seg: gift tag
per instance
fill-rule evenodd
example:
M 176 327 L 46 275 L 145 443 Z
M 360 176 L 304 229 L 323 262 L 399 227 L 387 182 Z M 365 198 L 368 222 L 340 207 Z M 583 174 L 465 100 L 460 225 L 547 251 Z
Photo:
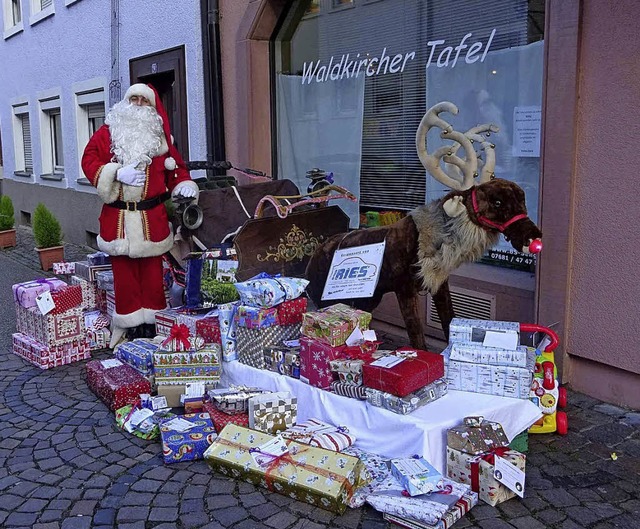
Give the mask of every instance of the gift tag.
M 205 393 L 205 382 L 193 382 L 191 383 L 187 383 L 186 385 L 184 394 L 185 398 L 202 397 Z
M 386 368 L 391 368 L 395 366 L 404 361 L 404 358 L 400 358 L 393 355 L 384 356 L 376 360 L 369 365 L 374 366 Z
M 362 332 L 359 327 L 356 327 L 348 337 L 345 342 L 347 346 L 356 346 L 364 341 L 364 336 Z
M 43 315 L 45 315 L 52 311 L 55 307 L 55 303 L 51 295 L 50 291 L 46 291 L 36 296 L 36 303 L 39 309 Z
M 287 340 L 283 342 L 284 345 L 291 348 L 300 347 L 300 341 L 299 339 L 297 340 Z
M 129 419 L 129 423 L 133 426 L 137 426 L 141 423 L 146 419 L 153 416 L 153 411 L 145 408 L 140 408 L 142 409 L 138 409 L 132 413 Z
M 288 452 L 288 447 L 284 439 L 280 436 L 276 436 L 271 440 L 250 452 L 256 464 L 262 468 L 266 468 L 273 462 L 275 458 L 282 456 Z
M 525 472 L 521 470 L 507 460 L 496 455 L 494 465 L 494 478 L 501 483 L 514 492 L 520 497 L 524 497 Z
M 192 428 L 196 426 L 194 423 L 185 420 L 179 417 L 174 418 L 169 421 L 163 423 L 163 426 L 166 426 L 176 431 L 181 433 L 187 431 Z
M 120 366 L 124 365 L 117 359 L 110 359 L 106 360 L 102 360 L 101 362 L 102 366 L 106 369 L 114 368 Z
M 518 345 L 518 336 L 516 333 L 512 332 L 486 331 L 482 346 L 488 347 L 503 348 L 501 349 L 515 350 Z
M 151 406 L 152 410 L 156 411 L 168 407 L 168 404 L 165 396 L 154 396 L 149 399 Z

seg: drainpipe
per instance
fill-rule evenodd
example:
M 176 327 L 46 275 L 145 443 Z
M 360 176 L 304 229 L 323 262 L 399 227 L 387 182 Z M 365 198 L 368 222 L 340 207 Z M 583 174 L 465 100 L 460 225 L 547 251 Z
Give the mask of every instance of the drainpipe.
M 109 86 L 109 106 L 111 107 L 121 99 L 121 86 L 119 70 L 119 41 L 120 29 L 119 6 L 119 0 L 111 0 L 111 75 L 111 80 Z
M 204 82 L 207 148 L 207 162 L 225 161 L 224 121 L 222 91 L 222 73 L 219 18 L 219 0 L 201 0 L 201 13 L 202 25 Z M 207 176 L 211 176 L 224 174 L 224 170 L 216 169 L 207 171 Z

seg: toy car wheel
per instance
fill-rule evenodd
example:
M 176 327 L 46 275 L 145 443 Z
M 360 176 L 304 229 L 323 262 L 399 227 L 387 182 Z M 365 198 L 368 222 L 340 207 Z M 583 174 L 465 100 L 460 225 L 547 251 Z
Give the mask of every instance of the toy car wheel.
M 559 389 L 558 402 L 558 406 L 561 408 L 565 408 L 567 405 L 567 393 L 566 388 L 560 387 Z
M 567 416 L 565 412 L 557 412 L 556 416 L 557 432 L 561 435 L 566 435 L 568 432 L 568 420 Z

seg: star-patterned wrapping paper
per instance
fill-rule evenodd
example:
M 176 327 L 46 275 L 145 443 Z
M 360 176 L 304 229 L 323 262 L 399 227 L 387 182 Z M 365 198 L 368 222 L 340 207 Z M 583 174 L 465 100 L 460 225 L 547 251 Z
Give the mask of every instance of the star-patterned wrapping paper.
M 76 341 L 78 343 L 85 340 L 86 336 L 83 313 L 80 307 L 76 307 L 62 313 L 43 315 L 37 307 L 25 308 L 16 302 L 16 327 L 17 331 L 32 337 L 45 346 L 50 347 Z
M 337 304 L 315 312 L 308 312 L 304 314 L 301 332 L 303 335 L 318 340 L 334 347 L 343 345 L 356 327 L 363 331 L 368 329 L 372 318 L 372 314 L 356 309 L 354 309 L 344 304 Z
M 195 426 L 183 432 L 177 431 L 172 428 L 171 421 L 175 419 L 174 417 L 161 421 L 159 426 L 162 442 L 164 463 L 168 464 L 202 459 L 204 453 L 217 437 L 216 430 L 207 412 L 195 413 L 176 416 L 183 420 L 194 424 Z
M 265 369 L 265 363 L 263 349 L 269 347 L 276 345 L 286 341 L 298 339 L 300 335 L 300 324 L 277 326 L 255 329 L 250 329 L 236 326 L 236 348 L 238 356 L 238 360 L 243 363 L 259 369 Z
M 87 383 L 90 389 L 113 411 L 136 402 L 141 394 L 151 394 L 151 385 L 149 381 L 129 365 L 123 364 L 113 367 L 106 368 L 101 360 L 92 360 L 86 364 Z
M 315 387 L 326 389 L 330 387 L 335 378 L 334 374 L 331 370 L 330 361 L 344 357 L 344 346 L 332 346 L 324 342 L 305 336 L 300 336 L 300 343 L 301 348 L 300 357 L 300 376 L 301 380 Z
M 196 336 L 202 338 L 206 344 L 221 344 L 221 331 L 219 317 L 216 313 L 216 315 L 209 315 L 197 320 L 195 329 L 196 331 Z
M 91 358 L 89 345 L 85 339 L 48 347 L 42 344 L 33 338 L 22 333 L 15 333 L 12 335 L 13 343 L 13 352 L 33 364 L 42 369 L 47 369 Z
M 236 479 L 241 479 L 292 498 L 341 514 L 345 511 L 354 491 L 367 480 L 368 475 L 361 461 L 356 457 L 290 441 L 286 441 L 289 452 L 284 456 L 266 458 L 271 463 L 264 467 L 260 466 L 256 461 L 253 454 L 261 454 L 260 447 L 273 440 L 274 436 L 229 423 L 221 432 L 204 454 L 204 458 L 213 470 Z

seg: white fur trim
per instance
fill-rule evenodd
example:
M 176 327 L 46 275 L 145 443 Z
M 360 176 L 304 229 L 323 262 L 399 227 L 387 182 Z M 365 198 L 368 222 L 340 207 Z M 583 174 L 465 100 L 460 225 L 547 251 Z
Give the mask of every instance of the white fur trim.
M 144 314 L 144 323 L 151 324 L 155 324 L 155 314 L 161 310 L 163 309 L 154 310 L 154 309 L 143 308 Z
M 157 153 L 156 152 L 156 156 L 159 156 L 165 154 L 170 151 L 166 141 L 166 137 L 164 133 L 161 136 L 161 145 Z
M 172 157 L 170 156 L 165 159 L 164 165 L 166 170 L 172 171 L 176 169 L 177 165 L 176 160 Z
M 444 202 L 443 207 L 446 214 L 450 217 L 456 217 L 462 214 L 466 210 L 466 206 L 464 205 L 463 198 L 460 194 L 451 198 Z
M 178 184 L 173 190 L 171 195 L 173 200 L 180 191 L 180 190 L 186 187 L 192 188 L 197 192 L 194 198 L 194 202 L 197 202 L 199 195 L 199 189 L 197 183 L 190 181 L 185 181 Z
M 122 185 L 123 196 L 123 200 L 128 201 L 134 201 L 136 202 L 141 200 L 144 189 L 144 186 L 138 186 Z
M 155 95 L 152 89 L 147 85 L 143 83 L 136 83 L 128 88 L 125 94 L 124 99 L 128 101 L 130 97 L 135 95 L 145 97 L 152 105 L 155 109 L 156 105 Z
M 107 163 L 102 169 L 98 177 L 98 181 L 96 186 L 97 192 L 101 199 L 106 203 L 110 203 L 118 199 L 120 187 L 120 182 L 116 181 L 117 172 L 122 166 L 117 163 Z
M 115 312 L 112 317 L 112 326 L 119 328 L 128 328 L 137 326 L 145 323 L 144 312 L 146 310 L 141 308 L 131 313 L 127 314 L 119 314 Z
M 164 240 L 156 242 L 145 240 L 142 224 L 142 216 L 140 212 L 135 212 L 125 211 L 124 228 L 125 226 L 125 238 L 111 241 L 106 241 L 98 235 L 97 242 L 100 250 L 111 255 L 126 255 L 132 258 L 147 257 L 162 255 L 173 247 L 173 234 L 170 227 L 170 233 Z

